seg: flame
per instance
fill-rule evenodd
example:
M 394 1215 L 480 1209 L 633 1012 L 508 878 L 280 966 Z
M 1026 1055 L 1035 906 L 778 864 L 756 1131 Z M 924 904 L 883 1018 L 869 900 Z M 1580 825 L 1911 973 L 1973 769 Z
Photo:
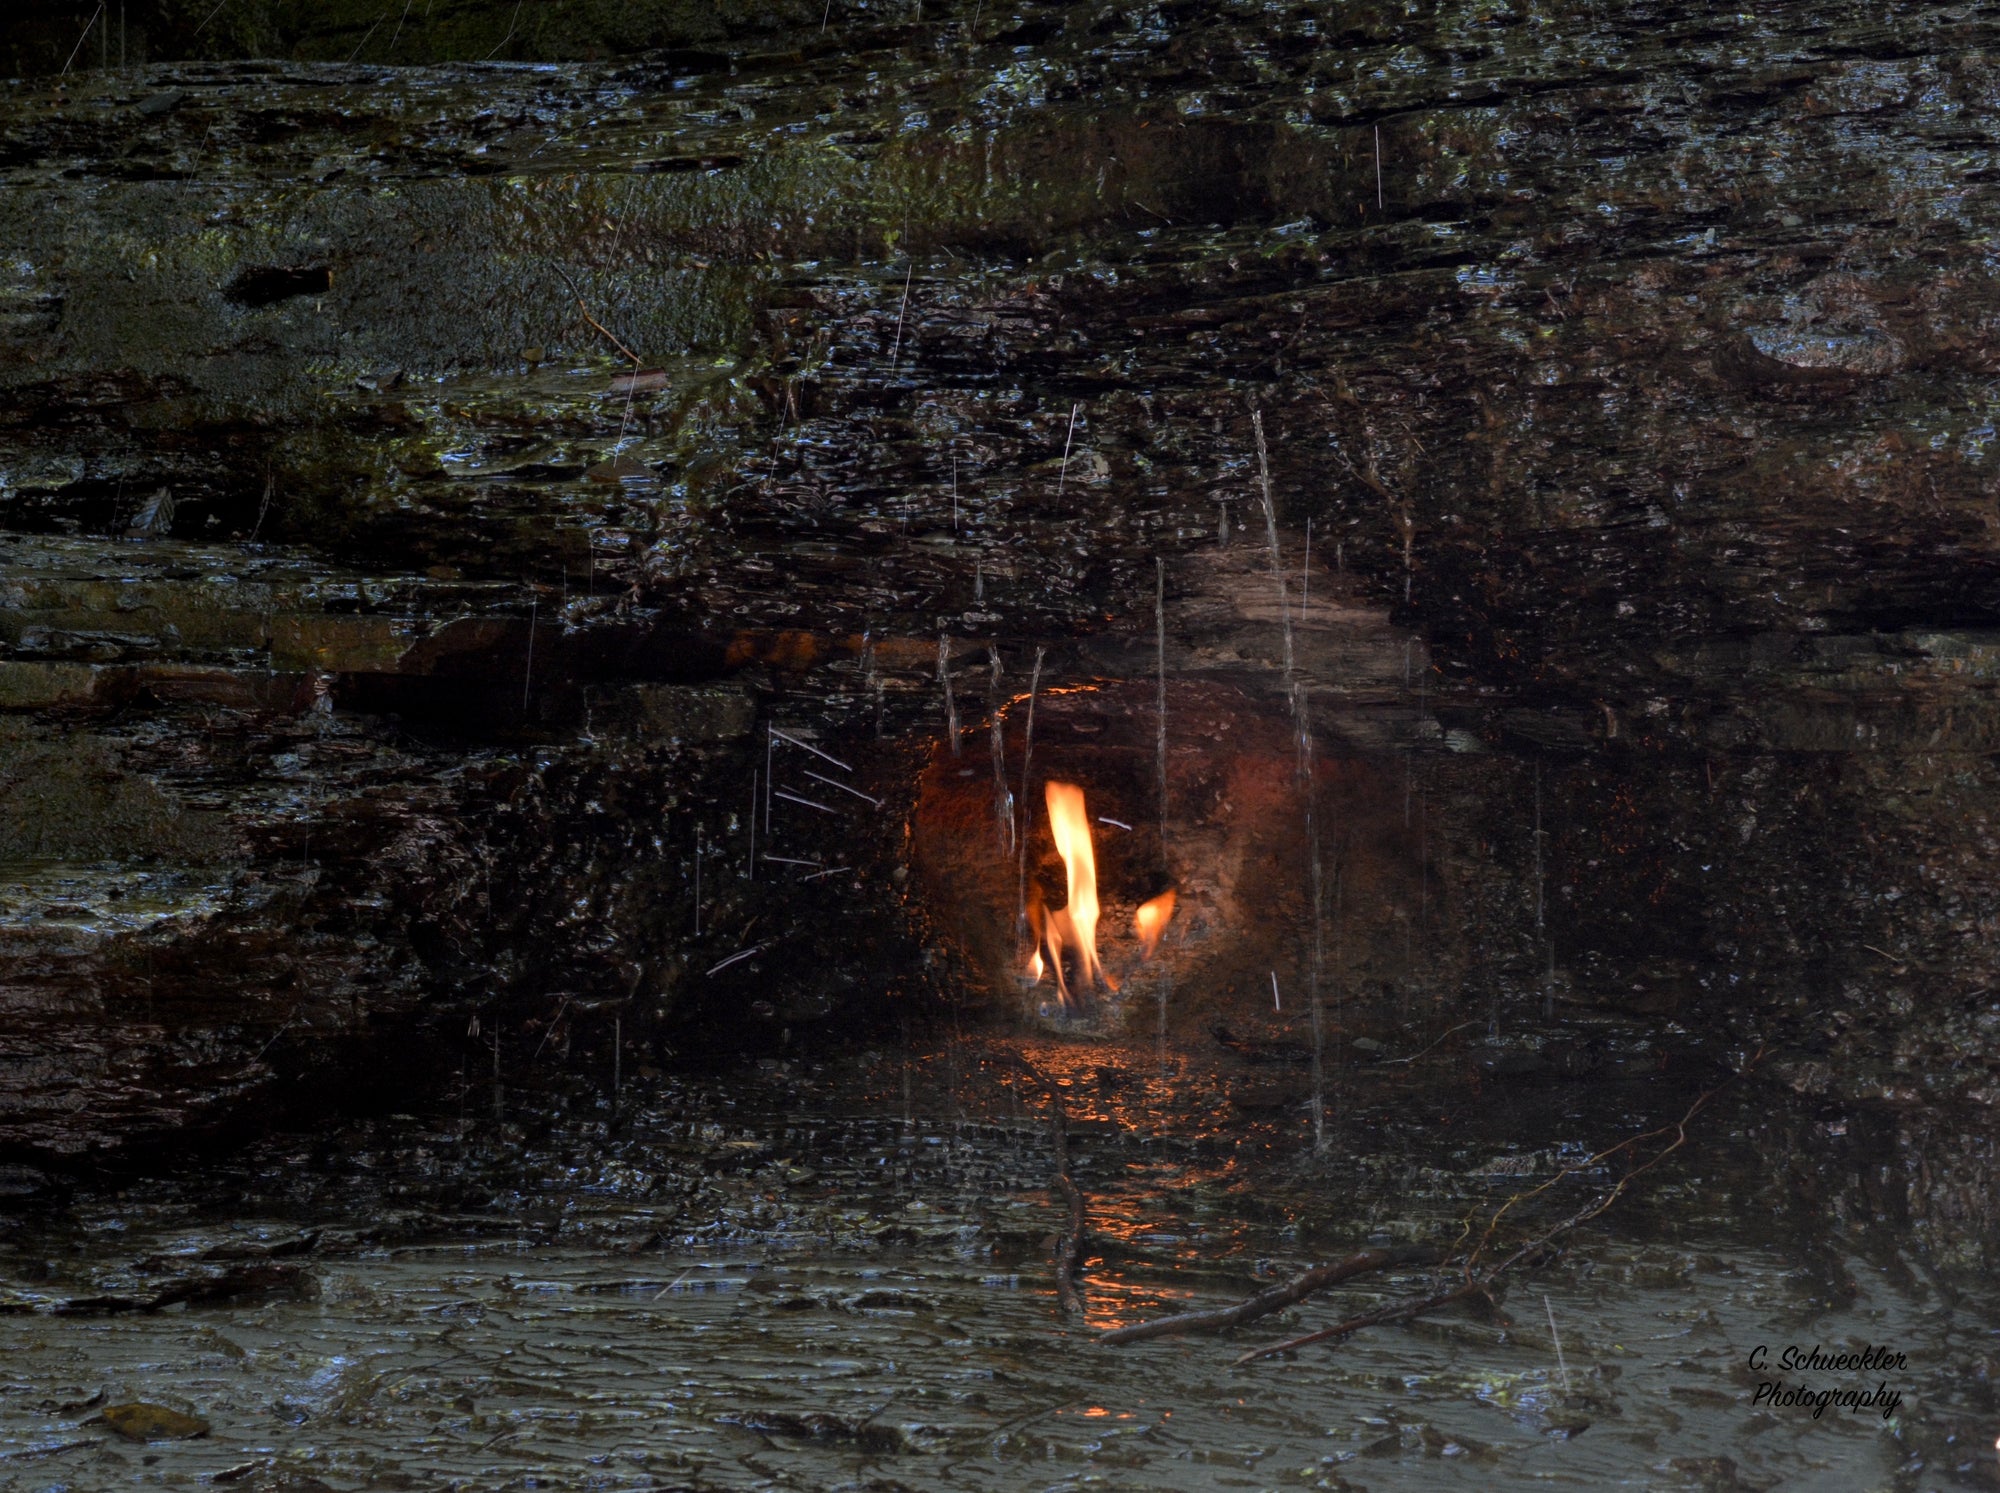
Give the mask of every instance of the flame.
M 1093 844 L 1083 790 L 1075 785 L 1049 781 L 1045 793 L 1055 847 L 1064 862 L 1067 875 L 1067 907 L 1049 920 L 1053 927 L 1059 918 L 1067 927 L 1056 931 L 1072 934 L 1076 948 L 1079 984 L 1099 980 L 1115 991 L 1116 987 L 1098 960 L 1094 933 L 1100 916 Z M 1059 955 L 1059 950 L 1051 940 L 1051 955 Z M 1051 962 L 1061 964 L 1058 956 Z
M 1031 892 L 1027 913 L 1034 944 L 1027 964 L 1030 983 L 1039 983 L 1045 971 L 1053 974 L 1061 1000 L 1067 1006 L 1070 996 L 1062 955 L 1066 939 L 1075 939 L 1067 909 L 1048 910 L 1038 887 Z
M 1139 906 L 1134 915 L 1134 927 L 1142 946 L 1142 957 L 1151 957 L 1176 909 L 1177 897 L 1175 890 L 1169 889 Z

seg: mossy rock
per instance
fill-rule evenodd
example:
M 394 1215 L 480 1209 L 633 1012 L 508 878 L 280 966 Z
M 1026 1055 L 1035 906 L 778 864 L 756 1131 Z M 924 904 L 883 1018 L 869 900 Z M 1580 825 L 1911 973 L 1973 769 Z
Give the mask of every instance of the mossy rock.
M 120 1436 L 132 1441 L 149 1442 L 190 1439 L 208 1434 L 212 1426 L 206 1420 L 162 1406 L 141 1401 L 107 1407 L 100 1418 L 107 1427 Z

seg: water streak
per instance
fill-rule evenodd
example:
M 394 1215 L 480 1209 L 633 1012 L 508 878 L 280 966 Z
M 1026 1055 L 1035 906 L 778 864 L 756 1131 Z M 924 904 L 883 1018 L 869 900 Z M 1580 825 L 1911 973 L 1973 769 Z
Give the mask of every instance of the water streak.
M 948 635 L 940 633 L 938 641 L 938 675 L 942 688 L 946 720 L 947 738 L 951 754 L 956 757 L 959 753 L 959 728 L 954 695 L 949 666 L 950 658 Z
M 1265 517 L 1273 578 L 1277 591 L 1283 642 L 1283 665 L 1286 682 L 1290 682 L 1294 673 L 1294 650 L 1288 593 L 1277 529 L 1267 447 L 1261 410 L 1252 410 L 1252 416 L 1258 459 L 1263 512 Z
M 1168 811 L 1168 783 L 1165 620 L 1164 615 L 1164 560 L 1156 555 L 1156 586 L 1155 609 L 1157 649 L 1157 765 L 1160 829 L 1163 855 L 1166 846 Z
M 1045 652 L 1044 647 L 1037 647 L 1032 672 L 1025 726 L 1022 784 L 1018 801 L 1023 807 L 1024 815 L 1032 812 L 1026 807 L 1032 801 L 1028 798 L 1031 770 L 1035 709 Z M 1017 927 L 1023 937 L 1027 935 L 1028 922 L 1026 897 L 1028 824 L 1024 821 L 1017 827 L 1018 884 Z

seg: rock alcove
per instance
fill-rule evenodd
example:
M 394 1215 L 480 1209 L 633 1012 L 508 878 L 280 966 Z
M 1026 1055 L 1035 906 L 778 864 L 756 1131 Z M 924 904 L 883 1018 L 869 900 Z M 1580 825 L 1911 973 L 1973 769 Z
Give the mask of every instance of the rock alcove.
M 865 1154 L 913 1188 L 926 1123 L 964 1192 L 1023 1190 L 1013 1144 L 1054 1096 L 1120 1156 L 1258 1154 L 1292 1244 L 1446 1234 L 1490 1188 L 1662 1123 L 1722 1084 L 1711 1149 L 1598 1247 L 1659 1251 L 1713 1223 L 1731 1269 L 1758 1270 L 1744 1220 L 1781 1220 L 1793 1291 L 1835 1313 L 1861 1288 L 1962 1293 L 1993 1264 L 1999 607 L 1993 501 L 2000 289 L 1986 250 L 1999 82 L 1991 21 L 1958 7 L 1690 9 L 947 5 L 231 4 L 90 3 L 0 21 L 0 382 L 0 1221 L 20 1240 L 131 1183 L 266 1200 L 305 1219 L 337 1184 L 444 1216 L 513 1219 L 536 1195 L 631 1204 L 636 1255 L 701 1239 L 860 1238 L 791 1198 Z M 1072 1004 L 1024 976 L 1032 927 L 1071 895 L 1046 812 L 1049 781 L 1081 787 L 1095 839 L 1108 987 Z M 1940 1381 L 1883 1464 L 1960 1469 L 1992 1408 Z M 789 1446 L 877 1446 L 873 1421 L 802 1407 L 746 1430 Z M 1034 1275 L 1046 1233 L 965 1213 L 952 1226 Z M 1101 1224 L 1136 1259 L 1168 1188 Z M 1245 1259 L 1275 1249 L 1241 1188 L 1224 1209 Z M 868 1248 L 938 1243 L 902 1213 L 871 1220 Z M 1142 959 L 1135 910 L 1172 889 L 1176 914 Z M 817 1153 L 800 1137 L 830 1114 L 867 1116 Z M 1635 1283 L 1682 1269 L 1631 1255 Z

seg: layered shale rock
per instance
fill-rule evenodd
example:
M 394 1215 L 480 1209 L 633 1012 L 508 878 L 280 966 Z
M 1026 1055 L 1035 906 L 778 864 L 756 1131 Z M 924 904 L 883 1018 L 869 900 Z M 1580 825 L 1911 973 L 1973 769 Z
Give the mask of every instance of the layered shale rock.
M 902 820 L 940 746 L 949 677 L 971 752 L 1044 655 L 1044 686 L 1133 685 L 1151 669 L 1160 561 L 1169 671 L 1190 690 L 1238 689 L 1364 764 L 1396 841 L 1348 1008 L 1388 1022 L 1612 1021 L 1673 1051 L 1785 1043 L 1795 1084 L 1851 1098 L 1995 1092 L 1981 1026 L 1993 989 L 1992 644 L 2000 629 L 1991 504 L 2000 293 L 1984 252 L 2000 81 L 1989 22 L 1949 5 L 1894 20 L 1852 5 L 1735 11 L 1023 6 L 716 14 L 709 32 L 542 31 L 539 55 L 499 27 L 507 6 L 460 5 L 407 41 L 347 16 L 227 38 L 293 60 L 252 62 L 160 20 L 143 63 L 26 77 L 0 98 L 0 688 L 8 1063 L 0 1144 L 61 1152 L 220 1123 L 413 1029 L 457 1062 L 476 1014 L 503 1067 L 560 1025 L 666 1054 L 888 1018 L 992 964 L 959 943 L 952 895 L 910 881 Z M 1269 943 L 1291 979 L 1303 945 L 1290 912 Z M 523 67 L 454 47 L 489 25 Z M 1273 512 L 1267 524 L 1252 412 L 1263 418 Z

